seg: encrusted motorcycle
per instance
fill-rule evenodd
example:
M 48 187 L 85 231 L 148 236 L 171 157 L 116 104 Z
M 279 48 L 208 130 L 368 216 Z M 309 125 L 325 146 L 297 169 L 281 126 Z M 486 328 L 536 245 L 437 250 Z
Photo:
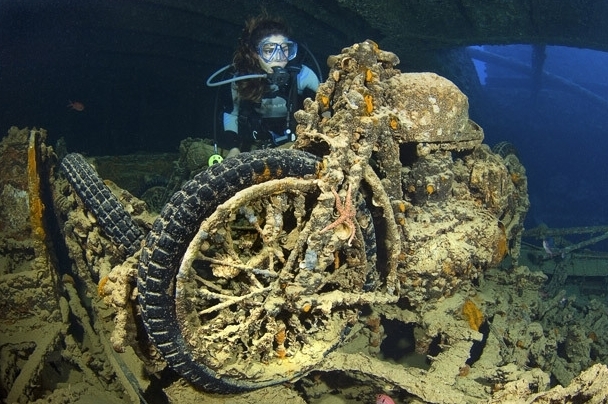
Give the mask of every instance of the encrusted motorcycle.
M 415 349 L 424 354 L 438 334 L 449 332 L 421 321 L 424 308 L 474 281 L 487 267 L 498 264 L 508 252 L 516 263 L 524 217 L 528 207 L 525 171 L 513 154 L 498 155 L 483 143 L 483 130 L 468 118 L 468 99 L 451 81 L 431 73 L 402 73 L 395 68 L 400 59 L 367 40 L 328 58 L 329 78 L 297 114 L 297 140 L 290 149 L 266 149 L 240 155 L 211 166 L 183 185 L 153 221 L 142 204 L 126 193 L 114 195 L 80 154 L 68 154 L 61 163 L 69 182 L 101 230 L 94 239 L 71 218 L 73 206 L 65 202 L 62 225 L 73 257 L 113 308 L 116 326 L 112 340 L 117 352 L 133 346 L 147 366 L 160 369 L 165 363 L 194 385 L 206 390 L 224 393 L 255 389 L 295 379 L 318 367 L 328 353 L 361 330 L 361 317 L 390 306 L 409 311 L 409 321 L 419 323 Z M 70 189 L 58 188 L 55 200 L 72 198 Z M 377 347 L 382 337 L 371 335 L 369 345 Z

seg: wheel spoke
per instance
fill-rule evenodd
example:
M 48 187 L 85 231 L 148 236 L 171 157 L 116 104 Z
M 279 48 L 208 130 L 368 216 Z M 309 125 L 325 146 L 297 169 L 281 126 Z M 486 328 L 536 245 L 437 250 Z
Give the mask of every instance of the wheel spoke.
M 208 291 L 203 288 L 198 290 L 198 294 L 200 298 L 207 299 L 217 299 L 222 300 L 222 302 L 213 306 L 207 308 L 198 312 L 199 315 L 215 312 L 228 307 L 231 305 L 236 304 L 254 297 L 269 291 L 271 287 L 267 287 L 262 289 L 256 290 L 248 294 L 240 296 L 234 296 L 217 293 Z

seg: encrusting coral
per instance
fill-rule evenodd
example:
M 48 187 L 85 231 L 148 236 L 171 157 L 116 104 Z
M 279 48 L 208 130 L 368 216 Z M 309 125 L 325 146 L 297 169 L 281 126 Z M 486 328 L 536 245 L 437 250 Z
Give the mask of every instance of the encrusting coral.
M 463 305 L 462 309 L 462 313 L 472 329 L 479 332 L 479 329 L 484 320 L 483 314 L 476 304 L 471 300 L 467 299 Z

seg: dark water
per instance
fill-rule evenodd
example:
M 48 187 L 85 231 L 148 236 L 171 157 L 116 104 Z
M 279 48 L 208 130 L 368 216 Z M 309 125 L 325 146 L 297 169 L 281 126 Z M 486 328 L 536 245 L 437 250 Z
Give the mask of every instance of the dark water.
M 176 152 L 181 139 L 188 137 L 211 137 L 216 120 L 213 112 L 216 90 L 206 87 L 205 82 L 210 73 L 230 62 L 236 39 L 228 36 L 222 49 L 203 49 L 198 42 L 184 38 L 182 49 L 174 49 L 172 57 L 163 57 L 153 50 L 162 44 L 160 39 L 143 31 L 108 29 L 85 3 L 73 1 L 49 2 L 23 2 L 11 1 L 0 4 L 0 133 L 5 133 L 9 126 L 42 127 L 48 130 L 51 144 L 63 136 L 69 149 L 95 155 L 146 152 Z M 490 64 L 483 67 L 485 99 L 471 97 L 472 118 L 484 128 L 488 145 L 507 140 L 515 145 L 528 172 L 531 209 L 526 222 L 528 229 L 543 223 L 551 227 L 608 225 L 608 168 L 608 55 L 602 52 L 556 47 L 546 47 L 542 70 L 595 94 L 597 98 L 510 69 Z M 532 65 L 532 48 L 529 44 L 509 47 L 488 47 L 484 49 L 527 65 Z M 197 56 L 207 52 L 216 55 L 216 64 L 203 63 Z M 74 111 L 67 107 L 69 101 L 80 101 L 86 108 L 82 111 Z M 323 67 L 327 55 L 316 55 Z M 136 43 L 137 53 L 131 51 Z
M 236 39 L 228 39 L 225 50 L 201 50 L 199 43 L 186 37 L 174 39 L 183 48 L 166 51 L 172 46 L 163 42 L 162 35 L 151 33 L 149 27 L 138 26 L 139 15 L 125 15 L 125 19 L 133 22 L 132 27 L 122 21 L 109 21 L 99 12 L 112 6 L 99 1 L 83 2 L 62 0 L 46 2 L 8 1 L 0 3 L 0 129 L 3 134 L 11 126 L 44 127 L 49 133 L 51 143 L 64 136 L 69 149 L 95 155 L 146 152 L 176 151 L 182 138 L 210 136 L 213 126 L 212 112 L 215 93 L 204 84 L 209 74 L 221 65 L 229 63 Z M 200 63 L 196 55 L 211 51 L 218 56 L 218 66 Z M 80 112 L 67 108 L 69 101 L 80 101 L 86 108 Z M 159 11 L 156 26 L 160 30 L 169 23 Z M 142 5 L 143 12 L 154 13 L 154 4 Z
M 487 143 L 494 144 L 502 139 L 512 142 L 518 150 L 520 158 L 527 169 L 531 207 L 526 223 L 528 228 L 544 224 L 550 227 L 601 226 L 608 224 L 608 211 L 606 204 L 608 197 L 608 163 L 606 157 L 608 144 L 608 53 L 572 48 L 549 46 L 545 48 L 542 68 L 545 74 L 536 81 L 531 76 L 507 67 L 494 64 L 485 64 L 479 67 L 485 82 L 484 91 L 490 105 L 478 119 L 485 130 Z M 498 47 L 484 47 L 488 51 L 528 66 L 532 65 L 533 47 L 528 44 Z

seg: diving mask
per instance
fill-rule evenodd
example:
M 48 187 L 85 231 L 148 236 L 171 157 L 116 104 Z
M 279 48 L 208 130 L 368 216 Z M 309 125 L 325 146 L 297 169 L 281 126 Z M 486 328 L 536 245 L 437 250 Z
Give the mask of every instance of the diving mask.
M 297 43 L 292 41 L 284 41 L 279 43 L 267 41 L 262 41 L 258 47 L 258 54 L 265 63 L 270 63 L 274 61 L 291 61 L 297 56 Z

